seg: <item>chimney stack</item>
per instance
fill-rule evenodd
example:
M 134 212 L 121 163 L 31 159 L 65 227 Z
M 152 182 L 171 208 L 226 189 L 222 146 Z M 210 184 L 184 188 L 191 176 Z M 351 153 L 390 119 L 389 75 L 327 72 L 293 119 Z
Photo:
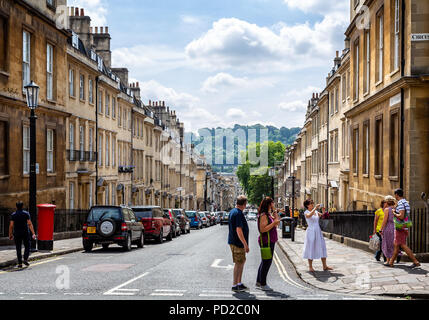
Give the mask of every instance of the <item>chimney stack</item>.
M 79 16 L 79 9 L 77 6 L 75 9 L 75 16 Z
M 100 34 L 101 34 L 105 33 L 103 31 L 103 27 L 100 27 Z
M 98 34 L 98 27 L 95 27 L 95 34 Z
M 108 30 L 108 26 L 106 26 L 105 29 L 105 33 L 109 33 Z
M 80 16 L 84 17 L 82 16 L 85 16 L 83 7 L 82 9 L 81 7 L 81 10 L 80 13 L 81 11 Z
M 151 106 L 151 100 L 149 100 L 149 106 Z
M 70 16 L 74 16 L 74 7 L 71 7 Z

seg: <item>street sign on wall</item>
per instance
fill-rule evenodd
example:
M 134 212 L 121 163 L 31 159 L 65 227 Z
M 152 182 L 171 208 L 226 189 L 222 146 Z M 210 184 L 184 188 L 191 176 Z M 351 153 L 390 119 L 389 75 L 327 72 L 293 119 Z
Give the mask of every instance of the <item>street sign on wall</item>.
M 411 39 L 413 42 L 420 41 L 429 41 L 429 33 L 422 33 L 418 34 L 413 34 L 411 35 Z

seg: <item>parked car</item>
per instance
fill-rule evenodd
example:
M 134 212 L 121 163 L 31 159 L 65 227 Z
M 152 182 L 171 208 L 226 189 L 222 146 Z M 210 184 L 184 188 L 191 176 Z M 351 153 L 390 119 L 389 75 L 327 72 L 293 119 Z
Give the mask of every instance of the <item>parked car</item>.
M 204 212 L 208 220 L 208 226 L 213 226 L 214 224 L 214 217 L 213 217 L 211 212 Z
M 208 212 L 202 211 L 200 212 L 198 212 L 201 218 L 203 227 L 208 228 L 210 226 L 210 222 L 209 217 L 207 217 Z
M 229 215 L 226 211 L 222 211 L 221 214 L 221 218 L 220 223 L 221 225 L 226 224 L 230 223 L 229 222 Z
M 249 212 L 247 216 L 247 220 L 252 221 L 256 221 L 257 219 L 257 214 L 254 212 Z
M 190 225 L 190 219 L 188 218 L 184 209 L 173 209 L 173 211 L 175 214 L 179 222 L 179 226 L 182 234 L 189 233 L 191 228 Z
M 196 211 L 186 211 L 186 215 L 190 220 L 190 226 L 191 228 L 202 229 L 202 221 L 200 216 L 198 212 Z
M 132 208 L 138 220 L 142 222 L 144 226 L 145 230 L 145 239 L 155 239 L 158 243 L 162 243 L 165 237 L 169 241 L 171 241 L 173 237 L 173 233 L 172 222 L 169 216 L 165 214 L 159 206 L 134 206 Z
M 222 212 L 215 212 L 216 222 L 216 224 L 220 224 L 222 215 Z
M 173 209 L 165 209 L 163 210 L 166 215 L 167 213 L 169 217 L 172 222 L 173 234 L 173 238 L 177 238 L 176 237 L 181 235 L 181 233 L 179 221 L 176 217 L 175 213 L 174 213 Z
M 212 226 L 213 226 L 217 224 L 216 217 L 215 213 L 214 212 L 210 212 L 210 217 Z
M 130 251 L 133 243 L 139 247 L 143 249 L 145 237 L 145 230 L 143 224 L 139 222 L 134 213 L 129 207 L 123 206 L 92 206 L 88 215 L 86 223 L 84 223 L 82 235 L 83 239 L 83 246 L 86 252 L 90 252 L 92 249 L 94 244 L 101 244 L 103 249 L 107 249 L 109 245 L 115 243 L 123 247 L 125 251 Z

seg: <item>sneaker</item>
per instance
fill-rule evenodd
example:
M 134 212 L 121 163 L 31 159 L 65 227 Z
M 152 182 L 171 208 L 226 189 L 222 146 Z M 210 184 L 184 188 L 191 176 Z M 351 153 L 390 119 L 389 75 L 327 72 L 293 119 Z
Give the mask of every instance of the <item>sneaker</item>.
M 19 265 L 16 267 L 21 268 L 23 267 L 22 264 L 17 264 Z
M 263 286 L 261 286 L 261 290 L 266 291 L 273 291 L 273 289 L 267 285 Z
M 260 286 L 262 285 L 258 282 L 256 282 L 255 286 L 258 288 L 262 287 Z
M 240 287 L 238 286 L 233 286 L 232 289 L 233 292 L 241 292 Z
M 30 264 L 29 265 L 28 261 L 24 261 L 24 265 L 28 267 Z
M 238 288 L 242 291 L 247 291 L 250 289 L 243 284 L 239 285 Z

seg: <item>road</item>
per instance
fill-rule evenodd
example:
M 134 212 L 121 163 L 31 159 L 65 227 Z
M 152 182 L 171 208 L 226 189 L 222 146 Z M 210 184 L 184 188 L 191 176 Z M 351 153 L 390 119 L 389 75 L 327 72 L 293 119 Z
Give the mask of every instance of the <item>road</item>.
M 279 248 L 276 249 L 275 258 L 268 277 L 268 284 L 276 291 L 268 293 L 255 289 L 256 274 L 260 261 L 256 223 L 250 220 L 250 251 L 243 275 L 243 281 L 251 290 L 246 293 L 232 293 L 232 257 L 227 243 L 228 227 L 219 225 L 201 230 L 192 230 L 191 233 L 160 244 L 147 242 L 143 249 L 133 248 L 132 252 L 123 252 L 121 247 L 113 246 L 106 250 L 95 248 L 91 253 L 79 252 L 33 263 L 29 268 L 18 271 L 0 271 L 0 300 L 46 300 L 119 300 L 123 299 L 156 300 L 274 300 L 282 299 L 301 300 L 329 300 L 382 299 L 377 298 L 339 294 L 311 288 L 300 280 L 290 263 Z

